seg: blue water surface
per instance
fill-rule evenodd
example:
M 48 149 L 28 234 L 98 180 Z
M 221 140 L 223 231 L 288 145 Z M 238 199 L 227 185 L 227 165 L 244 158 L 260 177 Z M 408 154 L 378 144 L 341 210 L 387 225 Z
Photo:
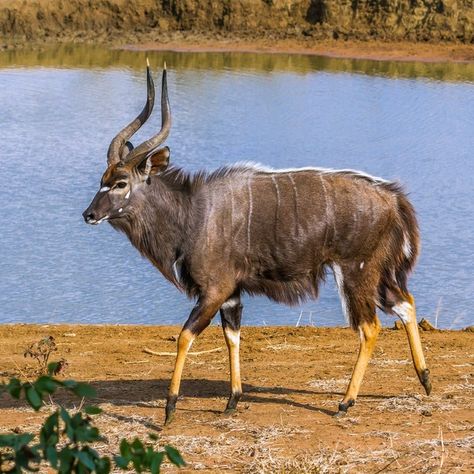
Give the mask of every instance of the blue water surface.
M 422 237 L 422 254 L 409 285 L 417 300 L 418 313 L 445 328 L 458 328 L 474 323 L 470 297 L 474 292 L 473 213 L 474 191 L 474 85 L 469 81 L 440 81 L 435 79 L 345 72 L 298 66 L 298 57 L 292 57 L 290 66 L 284 68 L 223 66 L 180 67 L 179 55 L 151 54 L 152 63 L 158 65 L 167 57 L 174 125 L 168 141 L 174 164 L 190 170 L 209 169 L 237 161 L 252 160 L 274 167 L 317 166 L 335 168 L 353 168 L 404 183 L 418 212 Z M 81 214 L 98 188 L 109 142 L 118 130 L 141 109 L 145 92 L 145 76 L 140 68 L 129 68 L 122 63 L 88 67 L 24 66 L 12 62 L 0 68 L 0 129 L 2 133 L 0 204 L 0 322 L 38 322 L 182 324 L 194 304 L 163 278 L 125 239 L 108 225 L 93 227 L 83 224 Z M 318 301 L 291 308 L 261 298 L 245 298 L 244 325 L 345 325 L 331 273 Z M 136 143 L 152 134 L 160 124 L 157 110 L 148 124 L 137 134 Z

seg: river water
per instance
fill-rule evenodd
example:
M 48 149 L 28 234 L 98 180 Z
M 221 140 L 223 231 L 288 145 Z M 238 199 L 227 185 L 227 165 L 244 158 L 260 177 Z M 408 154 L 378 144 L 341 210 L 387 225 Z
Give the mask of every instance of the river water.
M 445 328 L 458 328 L 474 323 L 471 300 L 474 289 L 474 155 L 474 64 L 401 63 L 331 59 L 312 56 L 223 53 L 152 53 L 147 53 L 156 75 L 164 60 L 168 63 L 170 97 L 174 121 L 169 141 L 173 163 L 190 170 L 211 169 L 234 161 L 250 160 L 274 167 L 316 166 L 334 168 L 353 168 L 404 183 L 418 212 L 422 237 L 422 254 L 409 285 L 417 300 L 418 313 Z M 184 322 L 193 304 L 173 287 L 119 234 L 106 224 L 96 227 L 84 225 L 81 214 L 97 190 L 105 167 L 107 146 L 115 133 L 141 109 L 145 94 L 145 53 L 78 46 L 34 51 L 0 52 L 0 128 L 2 136 L 0 203 L 0 322 L 173 324 Z M 263 298 L 245 298 L 244 325 L 345 325 L 331 273 L 318 299 L 295 308 L 274 304 Z M 146 139 L 159 125 L 158 111 L 137 135 L 133 143 Z M 384 324 L 392 324 L 391 318 L 383 317 Z

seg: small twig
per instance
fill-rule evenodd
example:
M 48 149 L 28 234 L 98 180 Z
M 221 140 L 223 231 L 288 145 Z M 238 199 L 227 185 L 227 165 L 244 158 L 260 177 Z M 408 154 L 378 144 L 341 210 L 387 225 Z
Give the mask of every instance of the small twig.
M 85 401 L 85 397 L 82 397 L 78 408 L 78 411 L 81 411 L 84 405 Z
M 301 309 L 299 317 L 296 324 L 296 327 L 300 327 L 299 326 L 303 313 L 303 312 Z
M 175 356 L 178 354 L 175 352 L 160 352 L 152 351 L 152 350 L 145 347 L 142 351 L 148 354 L 160 356 Z M 203 354 L 208 353 L 218 352 L 222 350 L 222 347 L 217 348 L 208 350 L 193 352 L 188 352 L 188 355 L 199 355 Z
M 33 382 L 20 367 L 13 358 L 10 357 L 9 359 L 14 363 L 17 369 L 26 381 L 32 384 Z
M 138 361 L 125 361 L 124 364 L 139 364 L 148 363 L 151 361 L 149 360 L 140 360 Z
M 435 327 L 437 330 L 438 326 L 438 318 L 440 314 L 442 305 L 442 301 L 443 299 L 441 296 L 438 301 L 438 303 L 435 314 Z
M 443 427 L 439 426 L 439 430 L 441 446 L 441 456 L 440 463 L 438 471 L 438 474 L 440 474 L 443 466 L 444 465 L 445 455 L 445 450 L 443 434 L 442 428 Z
M 408 451 L 406 451 L 397 456 L 388 463 L 384 465 L 381 469 L 375 472 L 375 474 L 378 474 L 384 471 L 391 465 L 396 461 L 397 461 L 404 456 L 408 454 Z
M 49 401 L 51 406 L 54 406 L 55 403 L 51 395 L 52 394 L 48 394 Z

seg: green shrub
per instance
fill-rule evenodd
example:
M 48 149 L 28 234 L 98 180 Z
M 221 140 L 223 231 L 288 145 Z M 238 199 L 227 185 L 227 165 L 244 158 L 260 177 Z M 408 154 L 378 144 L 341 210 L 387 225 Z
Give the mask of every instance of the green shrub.
M 102 440 L 99 430 L 92 423 L 92 416 L 101 413 L 101 409 L 95 406 L 85 406 L 84 409 L 72 414 L 62 407 L 57 408 L 43 423 L 38 436 L 30 433 L 0 435 L 0 472 L 12 473 L 35 472 L 39 470 L 40 463 L 45 462 L 60 474 L 72 473 L 83 474 L 91 473 L 106 474 L 110 472 L 113 465 L 123 470 L 134 469 L 137 473 L 145 472 L 158 473 L 165 458 L 178 467 L 186 465 L 179 452 L 171 446 L 165 446 L 164 450 L 156 451 L 150 443 L 146 443 L 136 438 L 130 442 L 123 438 L 120 444 L 120 454 L 113 457 L 102 456 L 91 447 L 92 443 Z M 15 399 L 20 399 L 23 395 L 28 404 L 37 412 L 44 404 L 44 398 L 53 394 L 58 388 L 62 388 L 81 398 L 95 397 L 95 391 L 90 385 L 72 380 L 59 380 L 51 376 L 58 370 L 58 363 L 48 364 L 48 375 L 41 376 L 33 382 L 22 382 L 14 377 L 6 384 L 0 384 L 0 394 L 6 392 Z M 150 434 L 151 441 L 157 441 L 157 435 Z

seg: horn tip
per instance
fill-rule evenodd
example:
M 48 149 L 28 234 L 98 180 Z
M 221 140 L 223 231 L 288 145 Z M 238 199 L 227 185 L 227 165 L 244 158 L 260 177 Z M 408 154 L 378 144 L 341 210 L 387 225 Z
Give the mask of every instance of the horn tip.
M 146 58 L 146 63 L 148 69 L 150 67 L 150 63 L 149 62 L 148 55 Z
M 165 60 L 164 63 L 163 68 L 165 72 L 167 69 L 166 62 Z

